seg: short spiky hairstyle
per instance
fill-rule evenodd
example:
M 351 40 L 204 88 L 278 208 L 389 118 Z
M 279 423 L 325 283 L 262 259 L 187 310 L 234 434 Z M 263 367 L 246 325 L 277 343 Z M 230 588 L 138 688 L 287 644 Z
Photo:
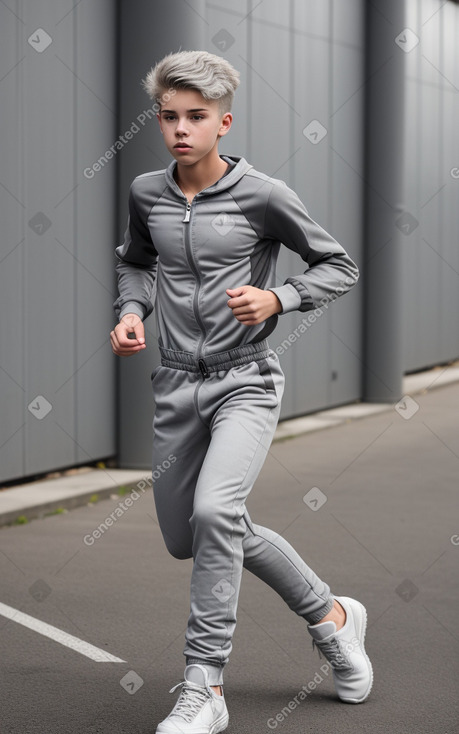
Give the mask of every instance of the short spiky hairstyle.
M 235 92 L 240 82 L 240 74 L 226 59 L 205 51 L 183 51 L 168 54 L 153 67 L 142 82 L 144 89 L 157 105 L 161 105 L 161 96 L 169 89 L 192 89 L 200 93 L 205 100 L 219 100 L 219 111 L 221 116 L 231 111 Z

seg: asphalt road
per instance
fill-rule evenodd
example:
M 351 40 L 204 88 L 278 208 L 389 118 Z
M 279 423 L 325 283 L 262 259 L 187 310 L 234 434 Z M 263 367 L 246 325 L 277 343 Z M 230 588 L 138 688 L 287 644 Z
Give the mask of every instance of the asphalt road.
M 459 732 L 458 695 L 459 665 L 458 601 L 459 527 L 459 433 L 458 426 L 459 384 L 416 395 L 417 410 L 408 420 L 395 410 L 274 444 L 247 504 L 253 520 L 283 534 L 337 595 L 355 596 L 367 606 L 369 621 L 366 647 L 374 665 L 375 683 L 368 701 L 359 706 L 339 703 L 327 674 L 298 706 L 290 705 L 296 694 L 319 674 L 324 663 L 313 650 L 305 621 L 293 614 L 278 595 L 248 572 L 244 572 L 231 659 L 225 671 L 225 689 L 230 718 L 228 734 L 306 733 L 451 734 Z M 189 583 L 192 560 L 178 561 L 167 554 L 156 520 L 152 494 L 150 490 L 131 503 L 91 546 L 83 541 L 123 500 L 114 498 L 21 526 L 0 529 L 0 603 L 48 624 L 123 661 L 99 663 L 80 652 L 0 614 L 1 697 L 0 734 L 153 734 L 158 721 L 168 714 L 179 692 L 169 695 L 169 689 L 184 678 L 184 636 L 189 610 Z

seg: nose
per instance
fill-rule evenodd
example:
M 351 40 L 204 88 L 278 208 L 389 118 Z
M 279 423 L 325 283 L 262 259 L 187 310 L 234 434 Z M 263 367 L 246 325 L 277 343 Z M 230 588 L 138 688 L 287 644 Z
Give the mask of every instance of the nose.
M 187 134 L 186 118 L 179 118 L 177 122 L 176 130 L 176 134 L 180 135 Z

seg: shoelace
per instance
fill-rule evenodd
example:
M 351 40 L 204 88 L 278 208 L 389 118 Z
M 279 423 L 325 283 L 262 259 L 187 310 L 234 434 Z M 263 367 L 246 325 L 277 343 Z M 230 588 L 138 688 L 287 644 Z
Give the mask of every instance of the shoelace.
M 317 647 L 319 653 L 319 657 L 322 658 L 322 652 L 334 670 L 351 671 L 354 669 L 350 662 L 349 658 L 344 655 L 338 640 L 335 638 L 331 638 L 333 639 L 327 642 L 318 642 L 313 639 L 312 644 L 313 650 Z
M 182 717 L 188 724 L 197 715 L 204 704 L 212 696 L 207 689 L 184 680 L 173 687 L 170 691 L 172 694 L 179 686 L 183 686 L 182 690 L 174 708 L 172 715 Z

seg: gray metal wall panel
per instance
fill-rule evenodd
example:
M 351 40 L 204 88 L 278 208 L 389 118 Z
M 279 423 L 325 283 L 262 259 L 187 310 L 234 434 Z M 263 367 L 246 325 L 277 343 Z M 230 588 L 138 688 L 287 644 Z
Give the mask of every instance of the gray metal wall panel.
M 365 254 L 363 243 L 363 214 L 362 209 L 364 169 L 364 153 L 362 143 L 362 133 L 364 102 L 364 16 L 361 0 L 349 3 L 334 2 L 332 23 L 334 44 L 331 71 L 331 87 L 332 107 L 330 115 L 331 131 L 330 183 L 331 187 L 331 232 L 345 248 L 363 271 Z M 361 397 L 362 334 L 363 295 L 361 281 L 330 310 L 330 363 L 327 404 L 334 405 Z
M 294 65 L 298 62 L 296 58 L 296 47 L 293 29 L 296 25 L 296 18 L 292 11 L 292 3 L 285 3 L 283 10 L 271 4 L 265 8 L 259 5 L 249 17 L 248 30 L 251 66 L 240 71 L 249 76 L 251 93 L 247 101 L 251 124 L 249 132 L 249 143 L 246 156 L 255 168 L 291 185 L 295 167 L 294 152 L 300 147 L 291 148 L 300 117 L 295 87 Z M 295 350 L 292 346 L 279 357 L 287 379 L 282 405 L 282 416 L 292 414 L 296 408 L 292 392 L 288 386 L 294 384 Z M 298 271 L 301 259 L 286 248 L 281 248 L 277 265 L 277 285 L 282 285 L 286 277 Z M 276 330 L 269 338 L 270 346 L 275 350 L 297 325 L 299 313 L 293 312 L 279 318 Z
M 442 69 L 447 81 L 442 98 L 442 125 L 440 136 L 443 142 L 442 159 L 440 165 L 442 180 L 447 182 L 442 192 L 440 215 L 442 223 L 443 260 L 440 307 L 441 311 L 440 326 L 440 353 L 450 355 L 459 354 L 459 329 L 458 325 L 459 303 L 459 220 L 457 214 L 457 203 L 459 199 L 459 180 L 451 175 L 451 169 L 457 169 L 456 175 L 459 175 L 459 147 L 457 131 L 457 122 L 459 118 L 459 102 L 458 98 L 459 80 L 459 54 L 457 40 L 459 29 L 459 14 L 453 3 L 448 3 L 442 11 Z
M 440 271 L 442 264 L 438 252 L 441 248 L 439 208 L 440 195 L 439 157 L 440 109 L 441 93 L 437 86 L 432 85 L 428 91 L 422 86 L 421 97 L 421 163 L 420 196 L 418 207 L 420 226 L 413 233 L 417 240 L 420 269 L 418 282 L 415 294 L 419 316 L 420 328 L 417 334 L 416 360 L 419 366 L 436 363 L 439 356 L 439 333 L 437 329 L 438 319 L 437 305 L 440 301 Z
M 414 363 L 416 359 L 417 337 L 420 314 L 417 304 L 417 299 L 410 294 L 415 294 L 419 286 L 420 278 L 421 259 L 419 255 L 419 245 L 414 236 L 407 236 L 403 238 L 404 256 L 402 262 L 403 274 L 402 278 L 403 288 L 403 326 L 404 362 Z M 405 83 L 405 104 L 410 113 L 405 116 L 404 147 L 404 170 L 405 192 L 404 202 L 406 211 L 410 212 L 419 221 L 419 215 L 418 206 L 420 185 L 418 173 L 420 156 L 419 143 L 419 135 L 413 134 L 412 125 L 412 118 L 414 114 L 416 120 L 421 121 L 419 85 L 415 79 L 408 78 Z
M 311 217 L 326 229 L 331 229 L 329 160 L 330 154 L 328 133 L 318 144 L 313 145 L 302 131 L 316 119 L 325 129 L 329 130 L 330 102 L 331 93 L 330 86 L 331 42 L 330 36 L 330 3 L 325 3 L 314 12 L 313 4 L 295 1 L 292 22 L 292 46 L 294 50 L 290 71 L 292 78 L 292 100 L 297 115 L 291 116 L 294 130 L 288 155 L 290 159 L 288 175 L 286 181 L 296 192 L 305 205 Z M 330 358 L 329 311 L 314 323 L 309 324 L 308 328 L 280 359 L 286 375 L 286 387 L 281 418 L 303 414 L 325 406 L 327 402 L 329 363 Z M 286 262 L 286 268 L 281 270 L 283 278 L 303 271 L 307 268 L 299 256 L 289 252 Z M 276 333 L 277 343 L 282 343 L 288 335 L 286 325 L 281 319 Z M 294 311 L 291 317 L 293 331 L 307 314 Z M 283 363 L 288 353 L 289 362 Z
M 98 256 L 80 257 L 79 230 L 87 239 L 97 218 L 96 246 L 105 250 L 105 277 L 108 284 L 113 280 L 108 255 L 112 240 L 114 202 L 110 194 L 98 198 L 97 191 L 110 182 L 100 180 L 93 189 L 93 207 L 80 208 L 77 198 L 79 184 L 87 183 L 77 165 L 78 150 L 84 150 L 84 140 L 93 140 L 100 125 L 100 145 L 104 145 L 113 122 L 96 101 L 90 79 L 80 80 L 77 67 L 78 50 L 89 59 L 92 51 L 85 45 L 104 37 L 105 56 L 99 58 L 101 88 L 112 106 L 114 102 L 113 76 L 116 38 L 104 34 L 115 14 L 108 1 L 102 15 L 94 5 L 87 8 L 77 32 L 75 5 L 54 0 L 41 0 L 35 3 L 18 2 L 8 11 L 2 5 L 2 57 L 4 77 L 0 89 L 3 131 L 8 130 L 8 151 L 3 144 L 2 186 L 2 265 L 0 274 L 2 294 L 2 345 L 10 344 L 1 351 L 2 403 L 7 405 L 7 420 L 1 421 L 0 474 L 1 481 L 37 474 L 115 454 L 115 434 L 113 418 L 113 363 L 110 347 L 96 359 L 90 360 L 90 349 L 107 341 L 107 308 L 102 309 L 99 296 L 79 277 L 84 261 L 88 278 L 93 276 Z M 87 104 L 81 97 L 82 88 L 88 96 L 86 126 L 78 132 L 77 103 Z
M 459 271 L 457 201 L 458 181 L 450 174 L 458 161 L 457 126 L 459 107 L 457 92 L 459 84 L 457 33 L 459 18 L 459 7 L 452 3 L 442 3 L 436 0 L 411 0 L 407 5 L 407 25 L 419 38 L 419 44 L 407 53 L 406 100 L 406 123 L 404 133 L 405 163 L 405 196 L 406 208 L 420 223 L 406 238 L 403 268 L 404 272 L 403 311 L 405 339 L 403 360 L 405 372 L 412 371 L 454 359 L 459 355 L 458 290 Z
M 73 251 L 74 247 L 75 214 L 71 195 L 59 206 L 60 200 L 74 188 L 74 76 L 71 70 L 74 62 L 73 16 L 56 26 L 54 17 L 61 18 L 62 10 L 51 0 L 34 4 L 23 3 L 23 18 L 30 29 L 43 28 L 53 39 L 49 47 L 40 54 L 29 45 L 23 66 L 24 80 L 24 169 L 26 220 L 40 212 L 50 219 L 49 229 L 38 234 L 28 225 L 25 230 L 25 274 L 23 295 L 26 314 L 25 332 L 26 348 L 24 356 L 28 402 L 40 394 L 53 406 L 48 415 L 39 420 L 29 411 L 27 415 L 24 471 L 26 475 L 45 471 L 51 467 L 72 465 L 76 458 L 75 396 L 73 392 L 57 390 L 74 368 L 75 361 L 74 316 L 75 291 Z
M 108 330 L 114 325 L 113 300 L 117 296 L 113 273 L 113 246 L 116 240 L 116 182 L 117 164 L 116 157 L 106 158 L 105 153 L 117 138 L 116 79 L 116 20 L 112 0 L 98 0 L 98 3 L 81 3 L 75 8 L 76 71 L 75 181 L 78 185 L 75 191 L 76 228 L 75 237 L 77 260 L 75 264 L 76 292 L 75 314 L 76 366 L 64 389 L 74 389 L 76 401 L 77 451 L 79 461 L 83 462 L 99 457 L 107 457 L 116 454 L 116 401 L 115 392 L 116 358 L 112 352 Z M 90 179 L 84 176 L 84 169 L 103 156 L 103 169 Z
M 21 59 L 23 55 L 22 40 L 22 27 L 17 21 L 15 15 L 19 11 L 15 2 L 9 11 L 5 5 L 0 5 L 0 22 L 2 41 L 0 45 L 0 122 L 3 141 L 8 140 L 8 147 L 4 144 L 0 147 L 1 164 L 0 215 L 2 223 L 2 233 L 0 245 L 0 292 L 2 296 L 2 316 L 0 320 L 0 387 L 2 408 L 0 426 L 0 465 L 3 477 L 14 475 L 14 468 L 18 466 L 22 468 L 24 445 L 25 404 L 26 400 L 24 366 L 24 336 L 23 332 L 24 314 L 24 305 L 22 297 L 24 260 L 24 209 L 23 182 L 21 178 L 22 162 L 22 151 L 20 146 L 21 126 L 23 121 L 22 104 L 23 100 L 22 87 Z M 6 313 L 6 303 L 10 310 Z

